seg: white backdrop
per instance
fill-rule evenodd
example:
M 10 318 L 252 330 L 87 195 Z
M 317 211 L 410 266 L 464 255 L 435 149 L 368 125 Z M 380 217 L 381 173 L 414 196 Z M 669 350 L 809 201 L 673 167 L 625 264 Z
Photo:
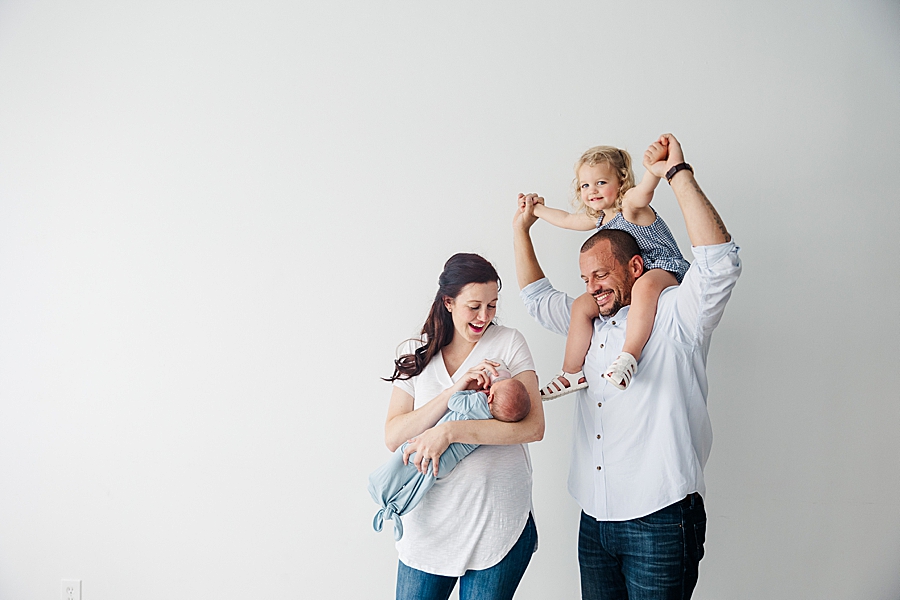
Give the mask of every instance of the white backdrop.
M 365 477 L 389 455 L 381 439 L 394 349 L 421 327 L 444 260 L 457 251 L 478 251 L 495 263 L 504 280 L 499 319 L 527 335 L 543 381 L 559 366 L 565 340 L 540 329 L 523 311 L 515 286 L 510 225 L 517 192 L 540 191 L 553 206 L 566 206 L 573 162 L 586 147 L 602 143 L 623 146 L 638 156 L 659 133 L 673 131 L 741 249 L 745 271 L 712 344 L 710 408 L 716 439 L 707 471 L 709 534 L 695 599 L 900 599 L 900 363 L 900 286 L 893 235 L 900 213 L 896 177 L 900 141 L 900 7 L 895 1 L 715 2 L 322 2 L 152 2 L 8 0 L 0 2 L 0 599 L 57 599 L 61 578 L 82 579 L 84 599 L 392 598 L 396 557 L 390 533 L 374 534 Z M 532 446 L 540 545 L 516 598 L 577 598 L 579 593 L 575 547 L 578 509 L 565 490 L 572 416 L 571 399 L 546 405 L 546 439 Z M 557 286 L 578 293 L 577 250 L 584 236 L 539 223 L 533 230 L 542 264 Z M 654 202 L 690 257 L 689 246 L 673 195 L 663 183 Z

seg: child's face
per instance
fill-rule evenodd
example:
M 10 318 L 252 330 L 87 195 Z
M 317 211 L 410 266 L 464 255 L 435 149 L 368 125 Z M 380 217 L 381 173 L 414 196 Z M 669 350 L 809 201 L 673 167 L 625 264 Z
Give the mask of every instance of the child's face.
M 620 185 L 616 172 L 609 164 L 604 162 L 594 165 L 584 164 L 577 171 L 581 201 L 587 206 L 595 210 L 609 210 L 615 207 Z

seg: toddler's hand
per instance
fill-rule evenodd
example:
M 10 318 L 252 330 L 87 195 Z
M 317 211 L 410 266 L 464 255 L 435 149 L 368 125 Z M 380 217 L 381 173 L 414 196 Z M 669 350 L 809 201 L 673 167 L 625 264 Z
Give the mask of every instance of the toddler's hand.
M 514 230 L 529 230 L 531 226 L 535 223 L 538 217 L 534 214 L 535 198 L 540 198 L 540 203 L 543 204 L 543 199 L 534 194 L 525 194 L 519 193 L 517 199 L 518 203 L 517 210 L 514 216 L 513 223 Z
M 663 136 L 660 139 L 652 143 L 644 154 L 643 161 L 644 168 L 653 175 L 661 178 L 665 176 L 666 170 L 666 163 L 668 156 L 668 141 Z
M 684 162 L 683 152 L 679 141 L 671 134 L 662 134 L 656 142 L 652 143 L 644 155 L 644 159 L 643 163 L 649 172 L 658 177 L 664 178 L 666 173 L 671 167 Z

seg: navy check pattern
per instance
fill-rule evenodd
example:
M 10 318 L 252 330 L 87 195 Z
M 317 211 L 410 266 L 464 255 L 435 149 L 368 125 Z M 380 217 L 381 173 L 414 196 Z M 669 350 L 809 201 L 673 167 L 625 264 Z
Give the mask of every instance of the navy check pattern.
M 606 225 L 601 225 L 603 215 L 597 222 L 597 230 L 610 229 L 616 229 L 625 231 L 633 236 L 638 243 L 644 263 L 645 270 L 657 268 L 673 273 L 680 285 L 690 264 L 683 256 L 669 228 L 659 215 L 654 211 L 656 219 L 650 226 L 641 226 L 633 224 L 626 220 L 620 211 Z

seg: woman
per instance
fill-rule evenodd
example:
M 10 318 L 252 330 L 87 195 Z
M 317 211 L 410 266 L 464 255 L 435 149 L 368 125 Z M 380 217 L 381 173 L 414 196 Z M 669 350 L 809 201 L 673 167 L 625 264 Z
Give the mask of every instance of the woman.
M 501 280 L 490 262 L 475 254 L 456 254 L 448 260 L 439 279 L 439 287 L 423 329 L 421 340 L 407 341 L 390 380 L 394 382 L 385 429 L 386 444 L 391 451 L 412 439 L 406 451 L 421 472 L 430 468 L 437 472 L 440 456 L 453 441 L 480 445 L 445 478 L 439 479 L 415 510 L 404 517 L 404 536 L 397 544 L 399 559 L 396 598 L 400 600 L 446 600 L 459 578 L 461 600 L 494 600 L 511 599 L 536 546 L 537 536 L 531 512 L 531 464 L 526 443 L 542 439 L 544 419 L 532 357 L 520 332 L 493 323 Z M 448 398 L 458 390 L 486 387 L 498 364 L 489 359 L 501 359 L 528 390 L 533 405 L 528 416 L 516 424 L 492 420 L 453 421 L 434 426 L 447 410 Z

